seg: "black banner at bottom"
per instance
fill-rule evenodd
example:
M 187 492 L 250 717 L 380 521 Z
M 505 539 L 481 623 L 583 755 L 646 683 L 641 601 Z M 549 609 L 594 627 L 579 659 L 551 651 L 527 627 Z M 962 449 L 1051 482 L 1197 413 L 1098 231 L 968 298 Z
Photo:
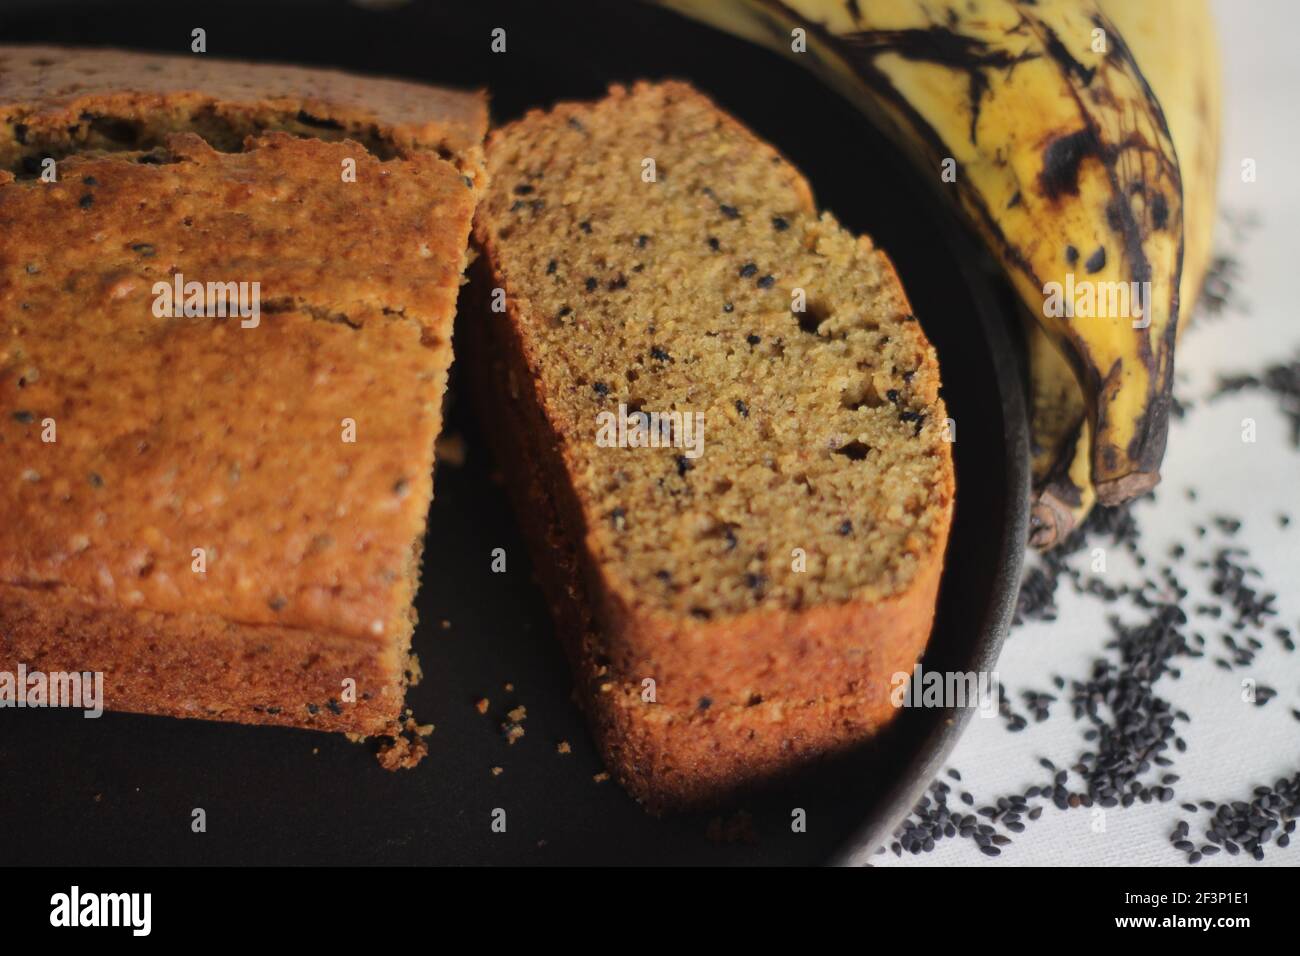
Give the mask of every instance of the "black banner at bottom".
M 968 941 L 975 926 L 997 932 L 999 940 L 1041 940 L 1039 929 L 1073 941 L 1097 936 L 1167 934 L 1170 940 L 1196 935 L 1228 945 L 1243 934 L 1287 932 L 1295 919 L 1294 893 L 1285 868 L 1244 867 L 1199 869 L 1109 868 L 831 871 L 795 879 L 768 871 L 730 870 L 727 874 L 623 870 L 614 875 L 571 869 L 560 879 L 536 870 L 324 869 L 10 869 L 9 889 L 0 898 L 0 920 L 8 942 L 64 936 L 82 943 L 104 939 L 215 943 L 291 937 L 296 945 L 341 945 L 353 940 L 374 944 L 377 925 L 396 931 L 425 924 L 442 934 L 459 927 L 482 935 L 483 942 L 526 926 L 531 943 L 550 926 L 558 935 L 623 929 L 665 940 L 674 923 L 683 923 L 699 944 L 711 928 L 730 944 L 771 923 L 815 925 L 820 934 L 838 922 L 859 932 L 898 929 L 935 941 Z

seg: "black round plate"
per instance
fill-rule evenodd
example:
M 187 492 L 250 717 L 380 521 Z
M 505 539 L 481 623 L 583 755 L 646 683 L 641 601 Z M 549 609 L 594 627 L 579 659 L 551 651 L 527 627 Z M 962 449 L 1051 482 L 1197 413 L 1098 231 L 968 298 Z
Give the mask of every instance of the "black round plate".
M 419 720 L 435 723 L 428 758 L 414 771 L 382 771 L 366 748 L 323 733 L 113 714 L 92 721 L 70 712 L 0 710 L 0 861 L 9 863 L 710 864 L 823 863 L 865 859 L 918 797 L 954 744 L 969 711 L 905 709 L 881 740 L 857 753 L 742 804 L 750 826 L 735 815 L 651 819 L 616 784 L 592 779 L 602 769 L 571 697 L 569 677 L 544 606 L 531 581 L 519 535 L 469 410 L 452 397 L 447 428 L 467 436 L 466 465 L 439 468 L 427 541 L 416 644 L 426 678 L 408 697 Z M 209 55 L 323 65 L 490 90 L 497 122 L 561 98 L 597 98 L 611 82 L 668 77 L 687 78 L 783 151 L 809 176 L 821 204 L 854 230 L 868 233 L 890 254 L 941 361 L 946 399 L 956 423 L 957 509 L 935 629 L 923 666 L 930 671 L 991 671 L 1016 598 L 1025 530 L 1028 477 L 1027 428 L 1016 354 L 970 243 L 915 171 L 845 103 L 797 67 L 780 58 L 656 8 L 629 2 L 416 4 L 382 12 L 349 5 L 259 2 L 54 4 L 0 6 L 3 42 L 48 42 L 187 52 L 191 28 L 206 28 Z M 525 738 L 508 746 L 499 730 L 506 710 L 526 706 Z M 489 552 L 500 546 L 512 557 L 509 574 L 491 573 Z M 507 29 L 507 53 L 489 52 L 490 30 Z M 790 832 L 794 807 L 807 811 L 807 833 Z M 207 833 L 191 833 L 192 810 L 207 813 Z M 490 827 L 496 808 L 506 810 L 506 833 Z M 492 701 L 487 716 L 473 707 L 480 696 Z

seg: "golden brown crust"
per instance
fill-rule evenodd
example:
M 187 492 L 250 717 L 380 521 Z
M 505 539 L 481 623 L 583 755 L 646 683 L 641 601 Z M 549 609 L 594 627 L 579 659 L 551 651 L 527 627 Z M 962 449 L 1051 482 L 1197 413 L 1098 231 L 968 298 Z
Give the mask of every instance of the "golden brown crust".
M 113 53 L 82 60 L 67 52 L 0 50 L 0 99 L 29 122 L 18 138 L 37 141 L 35 123 L 67 109 L 155 122 L 149 153 L 85 141 L 57 160 L 58 181 L 7 177 L 0 187 L 0 582 L 0 669 L 56 663 L 75 670 L 105 669 L 111 708 L 374 733 L 399 714 L 443 394 L 451 355 L 451 328 L 477 186 L 435 150 L 419 148 L 386 160 L 349 139 L 330 142 L 267 130 L 221 152 L 195 133 L 170 131 L 158 117 L 203 86 L 204 102 L 256 112 L 256 96 L 229 66 L 150 71 L 155 58 Z M 422 148 L 433 123 L 472 137 L 482 98 L 411 88 L 374 102 L 373 114 Z M 159 284 L 173 287 L 184 282 L 257 284 L 261 313 L 251 326 L 241 317 L 158 313 Z M 277 68 L 265 95 L 314 104 L 312 89 L 356 110 L 370 101 L 347 98 L 344 78 Z M 328 711 L 347 676 L 367 686 L 365 702 Z M 21 62 L 45 78 L 32 82 Z
M 192 123 L 209 117 L 244 128 L 259 123 L 264 130 L 287 120 L 299 121 L 304 131 L 318 135 L 370 133 L 404 153 L 425 149 L 478 166 L 487 125 L 486 99 L 482 93 L 463 92 L 383 78 L 357 76 L 336 71 L 226 60 L 203 55 L 175 56 L 104 49 L 83 49 L 43 46 L 0 46 L 0 124 L 25 128 L 20 139 L 39 140 L 45 131 L 68 131 L 99 122 L 117 124 L 117 132 L 131 132 L 131 125 L 164 116 Z M 5 153 L 6 136 L 0 136 L 0 166 L 11 165 Z
M 0 584 L 0 668 L 14 674 L 20 662 L 30 672 L 101 672 L 104 676 L 104 707 L 110 710 L 257 724 L 274 724 L 376 735 L 389 730 L 402 707 L 408 663 L 395 647 L 365 640 L 284 627 L 239 625 L 213 614 L 162 614 L 110 605 L 91 605 L 66 587 L 31 588 Z M 355 681 L 355 700 L 349 700 L 347 680 Z

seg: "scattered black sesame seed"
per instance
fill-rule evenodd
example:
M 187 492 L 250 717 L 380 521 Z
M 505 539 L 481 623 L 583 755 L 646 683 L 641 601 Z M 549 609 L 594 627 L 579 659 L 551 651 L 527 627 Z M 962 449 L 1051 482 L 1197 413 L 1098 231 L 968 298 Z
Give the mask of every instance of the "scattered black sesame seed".
M 1283 412 L 1289 420 L 1292 445 L 1300 449 L 1300 356 L 1290 361 L 1270 366 L 1258 375 L 1239 375 L 1220 378 L 1215 397 L 1248 389 L 1255 390 L 1262 389 L 1271 393 L 1278 399 Z
M 1064 771 L 1045 758 L 1040 763 L 1054 775 L 1048 787 L 1029 787 L 1023 795 L 999 797 L 977 812 L 1012 833 L 1041 817 L 1044 805 L 1027 806 L 1029 800 L 1044 799 L 1062 810 L 1099 805 L 1106 808 L 1175 801 L 1180 774 L 1162 771 L 1173 766 L 1172 755 L 1187 751 L 1187 742 L 1176 732 L 1176 724 L 1191 719 L 1159 695 L 1158 682 L 1180 677 L 1179 659 L 1204 657 L 1205 636 L 1190 633 L 1188 613 L 1180 604 L 1188 593 L 1170 566 L 1140 587 L 1112 586 L 1072 568 L 1066 559 L 1107 539 L 1139 558 L 1137 525 L 1129 508 L 1097 508 L 1071 537 L 1026 572 L 1017 609 L 1017 622 L 1054 619 L 1059 581 L 1068 581 L 1076 591 L 1110 603 L 1127 597 L 1145 618 L 1130 624 L 1112 616 L 1107 656 L 1094 661 L 1089 674 L 1069 682 L 1058 676 L 1052 680 L 1076 720 L 1085 721 L 1086 750 Z M 1244 851 L 1259 861 L 1268 845 L 1286 847 L 1300 811 L 1300 776 L 1254 787 L 1250 798 L 1221 805 L 1208 800 L 1178 804 L 1185 813 L 1211 812 L 1200 840 L 1193 837 L 1188 821 L 1181 821 L 1169 841 L 1193 863 L 1222 850 L 1234 856 Z M 1208 575 L 1214 602 L 1196 607 L 1198 616 L 1227 618 L 1233 632 L 1219 635 L 1230 653 L 1220 660 L 1226 669 L 1250 663 L 1265 648 L 1261 633 L 1276 615 L 1276 596 L 1259 585 L 1260 571 L 1248 565 L 1243 548 L 1220 548 L 1195 566 Z M 938 822 L 942 800 L 910 817 L 903 826 L 938 840 L 949 818 L 959 836 L 974 840 L 978 846 L 995 846 L 993 825 L 967 823 L 959 813 Z M 1010 731 L 1024 729 L 1027 719 L 1013 711 L 1009 695 L 1000 687 L 999 708 Z M 1021 691 L 1031 715 L 1037 717 L 1057 699 L 1054 695 Z M 1213 521 L 1215 532 L 1231 538 L 1241 527 L 1237 518 L 1220 516 Z M 1278 696 L 1276 689 L 1255 684 L 1255 701 L 1258 706 Z M 1289 629 L 1270 628 L 1275 637 L 1293 643 Z M 1171 553 L 1176 561 L 1186 560 L 1188 550 L 1179 544 Z M 974 807 L 974 796 L 962 792 L 961 803 Z M 1071 775 L 1083 783 L 1072 793 Z M 1300 707 L 1291 713 L 1300 722 Z

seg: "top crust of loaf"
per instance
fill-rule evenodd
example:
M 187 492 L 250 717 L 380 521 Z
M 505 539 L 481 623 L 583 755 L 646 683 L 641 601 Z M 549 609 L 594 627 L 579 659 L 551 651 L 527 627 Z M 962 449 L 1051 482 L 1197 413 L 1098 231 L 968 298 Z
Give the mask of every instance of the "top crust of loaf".
M 489 190 L 476 215 L 476 232 L 505 296 L 532 382 L 508 386 L 533 389 L 550 425 L 584 525 L 574 536 L 585 540 L 606 624 L 626 633 L 656 618 L 694 628 L 755 613 L 754 628 L 774 624 L 773 613 L 907 598 L 921 581 L 931 603 L 951 517 L 954 481 L 936 358 L 885 255 L 815 210 L 806 180 L 776 152 L 686 84 L 671 82 L 611 88 L 607 99 L 534 112 L 488 137 Z M 679 448 L 597 448 L 597 416 L 619 408 L 704 414 L 705 454 L 687 461 Z M 800 289 L 808 300 L 802 313 L 792 306 Z M 645 179 L 646 159 L 655 160 L 655 179 Z M 928 622 L 929 607 L 913 615 Z
M 0 46 L 0 122 L 10 127 L 3 131 L 11 136 L 14 128 L 64 127 L 86 121 L 86 114 L 128 119 L 155 113 L 196 113 L 206 108 L 230 115 L 270 121 L 271 113 L 293 118 L 320 134 L 366 131 L 391 144 L 396 151 L 430 150 L 474 170 L 480 165 L 487 124 L 487 107 L 484 92 L 463 92 L 390 79 L 357 76 L 331 70 L 239 62 L 203 56 L 171 56 L 104 49 L 82 49 L 46 46 Z

